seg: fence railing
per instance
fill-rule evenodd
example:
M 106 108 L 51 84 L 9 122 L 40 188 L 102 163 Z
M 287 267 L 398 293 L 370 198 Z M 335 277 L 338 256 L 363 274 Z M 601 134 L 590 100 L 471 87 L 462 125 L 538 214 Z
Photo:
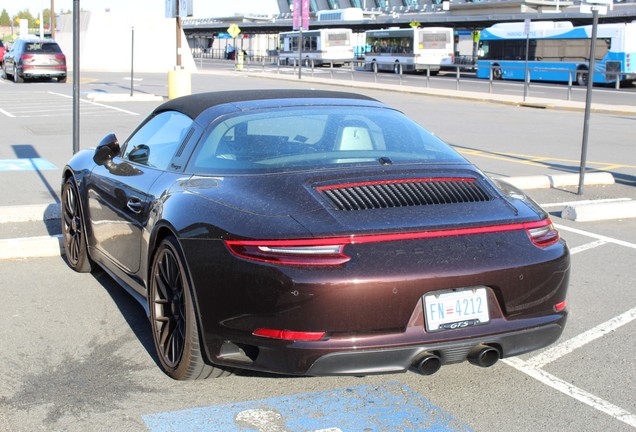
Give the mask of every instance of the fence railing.
M 392 74 L 366 69 L 367 62 L 360 59 L 353 59 L 342 66 L 333 62 L 325 61 L 318 65 L 313 59 L 306 59 L 301 62 L 296 58 L 290 59 L 291 64 L 283 63 L 275 53 L 264 55 L 244 55 L 240 70 L 259 71 L 275 70 L 277 74 L 284 73 L 299 73 L 298 68 L 312 76 L 319 72 L 321 77 L 328 75 L 330 79 L 345 77 L 354 82 L 361 73 L 366 78 L 372 72 L 374 82 L 391 79 L 396 80 L 398 85 L 402 85 L 406 82 L 402 63 L 396 63 Z M 474 78 L 475 74 L 476 66 L 470 63 L 460 63 L 449 65 L 445 65 L 441 68 L 445 75 L 454 75 L 455 89 L 459 91 L 462 87 L 462 78 Z M 566 100 L 572 100 L 572 91 L 578 75 L 589 76 L 589 70 L 577 70 L 533 67 L 531 71 L 567 72 L 569 77 L 566 89 Z M 440 65 L 422 65 L 424 80 L 417 80 L 417 85 L 422 85 L 427 88 L 431 87 L 432 83 L 431 77 L 437 74 Z M 510 82 L 510 81 L 519 82 L 519 80 L 504 80 L 496 78 L 493 73 L 497 66 L 480 66 L 489 68 L 489 76 L 487 80 L 489 93 L 493 93 L 497 83 Z M 615 89 L 620 89 L 621 81 L 626 78 L 624 73 L 608 71 L 604 74 L 609 77 L 615 76 Z M 544 81 L 530 81 L 530 69 L 528 73 L 525 83 L 526 87 L 526 95 L 531 85 Z M 525 67 L 507 67 L 507 69 L 525 70 Z M 415 80 L 408 80 L 408 85 L 413 85 Z M 475 83 L 474 79 L 470 82 Z

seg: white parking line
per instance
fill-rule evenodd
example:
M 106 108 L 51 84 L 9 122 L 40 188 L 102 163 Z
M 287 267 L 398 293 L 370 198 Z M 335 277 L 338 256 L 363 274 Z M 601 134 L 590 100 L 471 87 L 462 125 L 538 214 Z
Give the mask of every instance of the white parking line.
M 572 352 L 576 349 L 581 347 L 627 324 L 636 319 L 636 306 L 626 312 L 607 321 L 577 336 L 555 346 L 525 361 L 527 365 L 536 368 L 540 368 Z
M 0 108 L 0 113 L 4 114 L 6 116 L 11 118 L 15 118 L 16 117 L 3 109 Z
M 559 207 L 564 207 L 570 205 L 594 204 L 605 203 L 621 202 L 626 201 L 631 201 L 631 198 L 615 198 L 611 199 L 586 200 L 576 201 L 562 202 L 552 203 L 548 203 L 540 204 L 540 206 L 544 208 Z
M 607 241 L 603 240 L 597 240 L 593 242 L 592 242 L 579 246 L 571 248 L 570 249 L 570 254 L 572 255 L 581 252 L 589 250 L 599 246 L 601 246 L 608 243 Z
M 134 112 L 115 107 L 95 102 L 83 99 L 80 101 L 87 104 L 91 104 L 97 106 L 106 108 L 124 113 L 136 116 L 140 115 L 139 114 Z M 60 96 L 71 99 L 73 97 L 71 96 L 70 96 L 53 92 L 49 92 L 49 94 Z
M 617 239 L 612 238 L 610 237 L 592 233 L 590 232 L 558 224 L 554 224 L 555 227 L 560 230 L 567 231 L 589 237 L 604 241 L 608 243 L 611 243 L 630 248 L 636 249 L 636 244 Z
M 625 410 L 577 387 L 549 373 L 537 368 L 518 358 L 513 358 L 501 360 L 511 366 L 548 386 L 592 407 L 597 410 L 605 413 L 616 419 L 636 428 L 636 415 Z

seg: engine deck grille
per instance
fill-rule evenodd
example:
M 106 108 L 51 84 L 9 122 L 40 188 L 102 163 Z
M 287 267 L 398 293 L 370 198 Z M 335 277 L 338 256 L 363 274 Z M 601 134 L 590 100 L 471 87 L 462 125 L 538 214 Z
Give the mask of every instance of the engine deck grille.
M 400 207 L 479 202 L 491 201 L 493 196 L 486 191 L 472 178 L 428 178 L 426 179 L 412 179 L 362 182 L 318 187 L 317 190 L 324 194 L 335 207 L 340 210 L 361 210 Z

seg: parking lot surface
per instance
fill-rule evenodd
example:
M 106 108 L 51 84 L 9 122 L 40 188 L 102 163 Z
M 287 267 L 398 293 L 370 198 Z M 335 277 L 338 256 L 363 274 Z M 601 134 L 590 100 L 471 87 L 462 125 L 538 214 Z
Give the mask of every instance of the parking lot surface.
M 72 153 L 71 86 L 42 82 L 17 85 L 1 81 L 0 122 L 4 134 L 0 146 L 0 178 L 4 186 L 2 193 L 0 252 L 12 251 L 0 260 L 0 288 L 3 298 L 0 314 L 1 361 L 5 371 L 0 389 L 0 430 L 15 431 L 51 430 L 206 431 L 484 431 L 488 430 L 633 431 L 636 427 L 636 348 L 632 340 L 636 327 L 636 295 L 631 277 L 636 258 L 636 217 L 582 222 L 562 219 L 562 210 L 575 201 L 636 200 L 636 152 L 631 141 L 636 115 L 599 113 L 592 117 L 588 168 L 612 173 L 614 184 L 587 184 L 582 196 L 573 185 L 524 190 L 548 211 L 572 251 L 572 269 L 568 299 L 569 319 L 561 339 L 545 350 L 503 360 L 487 370 L 466 364 L 444 366 L 436 375 L 425 377 L 413 373 L 359 377 L 302 378 L 249 373 L 199 382 L 173 382 L 158 367 L 148 321 L 140 306 L 104 273 L 75 274 L 60 255 L 58 207 L 61 169 Z M 376 89 L 356 89 L 399 108 L 441 137 L 491 176 L 508 177 L 577 173 L 582 125 L 582 112 L 531 108 Z M 97 103 L 81 99 L 81 148 L 93 147 L 108 132 L 115 132 L 122 141 L 157 102 L 125 102 Z M 333 84 L 280 81 L 242 75 L 197 75 L 192 78 L 193 91 L 247 88 L 315 87 L 332 88 Z M 94 73 L 82 82 L 82 95 L 95 91 L 125 92 L 126 76 Z M 167 94 L 164 76 L 147 75 L 138 86 L 154 94 Z M 19 256 L 33 240 L 48 242 L 50 249 L 38 243 L 30 257 Z

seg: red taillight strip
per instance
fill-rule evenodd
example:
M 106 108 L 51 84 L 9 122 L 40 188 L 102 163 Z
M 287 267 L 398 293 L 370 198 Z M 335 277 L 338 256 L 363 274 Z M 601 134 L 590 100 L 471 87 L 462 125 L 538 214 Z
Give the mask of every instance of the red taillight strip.
M 321 186 L 317 187 L 316 190 L 320 191 L 344 188 L 359 187 L 375 185 L 390 184 L 411 183 L 452 181 L 459 182 L 474 182 L 475 178 L 453 177 L 449 177 L 447 178 L 413 178 L 407 179 L 385 180 L 372 181 L 356 182 L 341 184 Z
M 306 341 L 315 341 L 319 340 L 323 338 L 326 332 L 307 332 L 284 330 L 270 329 L 266 329 L 262 328 L 254 331 L 252 334 L 256 336 L 285 340 Z
M 525 230 L 533 243 L 539 247 L 546 247 L 555 243 L 559 240 L 558 230 L 554 229 L 550 218 L 539 221 L 477 227 L 417 232 L 397 233 L 309 239 L 263 240 L 225 240 L 226 245 L 234 255 L 252 260 L 293 265 L 336 265 L 343 264 L 351 259 L 342 252 L 345 245 L 412 240 L 505 232 L 520 230 Z M 307 249 L 320 246 L 333 246 L 338 252 L 324 253 L 318 252 L 314 254 L 307 253 Z M 285 247 L 285 252 L 274 251 L 270 253 L 267 249 Z M 299 247 L 298 253 L 294 252 L 293 247 Z

